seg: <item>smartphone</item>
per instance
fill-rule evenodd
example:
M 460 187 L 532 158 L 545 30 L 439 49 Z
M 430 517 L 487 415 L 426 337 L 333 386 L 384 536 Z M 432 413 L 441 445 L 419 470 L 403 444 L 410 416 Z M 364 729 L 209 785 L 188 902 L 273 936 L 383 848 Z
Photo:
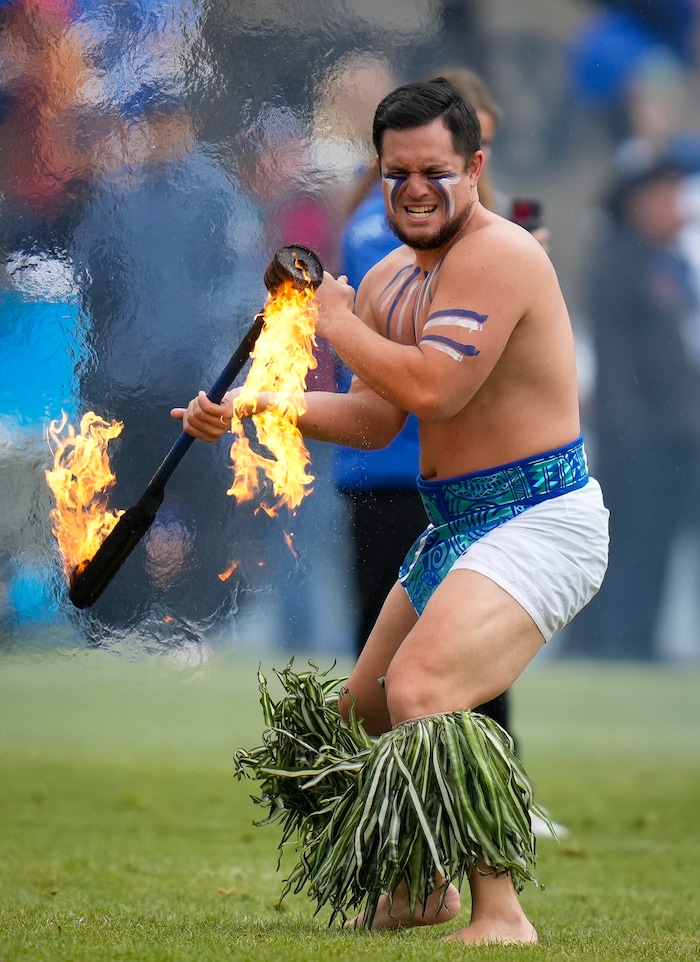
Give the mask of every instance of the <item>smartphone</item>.
M 543 205 L 539 200 L 522 198 L 514 198 L 511 205 L 510 220 L 531 232 L 543 226 Z

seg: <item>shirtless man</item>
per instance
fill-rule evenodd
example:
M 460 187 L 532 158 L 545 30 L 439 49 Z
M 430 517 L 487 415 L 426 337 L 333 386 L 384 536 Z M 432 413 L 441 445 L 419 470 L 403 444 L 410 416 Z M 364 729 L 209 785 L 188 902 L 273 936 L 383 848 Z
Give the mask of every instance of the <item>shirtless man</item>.
M 399 87 L 382 101 L 375 114 L 374 136 L 389 221 L 403 245 L 369 271 L 355 296 L 345 279 L 326 275 L 315 296 L 319 307 L 318 334 L 325 336 L 355 375 L 348 395 L 308 392 L 299 425 L 306 437 L 359 447 L 382 447 L 400 430 L 409 411 L 420 419 L 420 487 L 432 525 L 412 548 L 351 675 L 340 708 L 346 712 L 352 698 L 368 732 L 379 735 L 411 720 L 473 708 L 495 697 L 511 685 L 545 642 L 587 603 L 600 586 L 607 562 L 607 514 L 598 484 L 587 473 L 580 432 L 574 344 L 569 317 L 550 258 L 530 234 L 479 205 L 477 184 L 483 161 L 477 115 L 446 80 L 438 79 Z M 520 906 L 511 876 L 482 865 L 471 871 L 472 921 L 450 937 L 467 942 L 534 942 L 538 936 Z M 460 909 L 459 891 L 451 885 L 442 904 L 437 890 L 411 917 L 399 886 L 391 905 L 379 904 L 372 927 L 429 924 L 451 920 Z M 233 396 L 213 405 L 202 391 L 186 408 L 173 411 L 192 435 L 212 442 L 223 434 L 233 413 Z M 258 410 L 276 403 L 272 394 L 258 397 Z

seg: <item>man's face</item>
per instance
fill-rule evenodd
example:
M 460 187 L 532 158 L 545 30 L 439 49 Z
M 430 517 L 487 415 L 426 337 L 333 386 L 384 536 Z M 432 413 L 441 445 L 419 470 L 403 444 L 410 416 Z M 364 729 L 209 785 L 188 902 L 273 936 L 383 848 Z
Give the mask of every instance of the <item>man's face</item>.
M 436 250 L 453 240 L 467 223 L 477 201 L 477 182 L 483 159 L 482 151 L 477 151 L 469 162 L 455 151 L 451 134 L 441 118 L 427 125 L 400 131 L 387 130 L 383 138 L 380 168 L 387 215 L 393 231 L 401 241 L 416 250 Z
M 649 243 L 662 247 L 672 245 L 676 240 L 679 233 L 688 220 L 687 205 L 682 195 L 682 179 L 676 175 L 668 175 L 654 180 L 638 188 L 627 203 L 629 221 L 641 237 Z

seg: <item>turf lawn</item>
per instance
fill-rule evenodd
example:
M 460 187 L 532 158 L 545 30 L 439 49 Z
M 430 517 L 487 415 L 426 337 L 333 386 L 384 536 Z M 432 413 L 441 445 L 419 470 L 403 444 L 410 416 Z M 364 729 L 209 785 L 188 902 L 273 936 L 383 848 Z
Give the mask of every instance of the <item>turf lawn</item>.
M 541 937 L 537 947 L 469 947 L 440 941 L 443 935 L 467 923 L 468 897 L 462 919 L 445 926 L 388 933 L 352 933 L 329 927 L 327 910 L 314 917 L 313 906 L 303 894 L 278 902 L 284 870 L 276 872 L 277 829 L 252 827 L 260 812 L 248 798 L 255 785 L 233 779 L 232 750 L 258 744 L 261 725 L 254 662 L 219 655 L 200 668 L 182 668 L 166 658 L 137 662 L 98 652 L 44 653 L 34 656 L 0 656 L 0 962 L 43 959 L 53 962 L 242 960 L 416 962 L 462 959 L 611 960 L 700 960 L 700 673 L 559 662 L 533 666 L 517 684 L 514 696 L 514 729 L 541 800 L 570 831 L 562 843 L 540 842 L 538 872 L 546 890 L 527 889 L 522 900 Z M 265 656 L 262 669 L 270 676 L 274 661 Z

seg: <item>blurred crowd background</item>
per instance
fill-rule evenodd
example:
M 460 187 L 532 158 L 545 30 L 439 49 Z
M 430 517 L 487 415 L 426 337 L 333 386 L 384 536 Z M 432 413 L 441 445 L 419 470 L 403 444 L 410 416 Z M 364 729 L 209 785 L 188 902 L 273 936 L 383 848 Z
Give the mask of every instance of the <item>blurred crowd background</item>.
M 329 271 L 352 273 L 351 243 L 366 254 L 383 227 L 372 201 L 370 123 L 377 103 L 395 84 L 451 71 L 472 71 L 483 84 L 478 107 L 489 143 L 489 203 L 510 217 L 523 199 L 541 204 L 548 247 L 570 307 L 578 344 L 581 405 L 592 473 L 600 478 L 611 515 L 611 571 L 596 601 L 547 648 L 547 657 L 700 663 L 699 547 L 700 435 L 700 5 L 694 0 L 344 0 L 264 0 L 254 4 L 228 0 L 0 0 L 0 647 L 76 644 L 200 658 L 219 648 L 352 654 L 361 643 L 367 572 L 381 553 L 380 537 L 358 547 L 359 502 L 331 446 L 310 445 L 315 487 L 294 515 L 272 517 L 226 496 L 231 471 L 225 446 L 195 445 L 170 482 L 154 526 L 94 607 L 80 612 L 71 606 L 48 515 L 53 505 L 43 472 L 52 463 L 45 428 L 64 411 L 75 425 L 88 409 L 125 425 L 111 452 L 117 481 L 110 500 L 114 508 L 128 508 L 142 491 L 180 431 L 168 411 L 212 383 L 266 297 L 263 272 L 278 247 L 297 242 L 315 249 Z M 308 386 L 333 390 L 345 380 L 329 347 L 320 342 Z M 402 486 L 394 477 L 371 483 L 367 467 L 362 499 L 381 515 L 391 511 L 384 494 Z

